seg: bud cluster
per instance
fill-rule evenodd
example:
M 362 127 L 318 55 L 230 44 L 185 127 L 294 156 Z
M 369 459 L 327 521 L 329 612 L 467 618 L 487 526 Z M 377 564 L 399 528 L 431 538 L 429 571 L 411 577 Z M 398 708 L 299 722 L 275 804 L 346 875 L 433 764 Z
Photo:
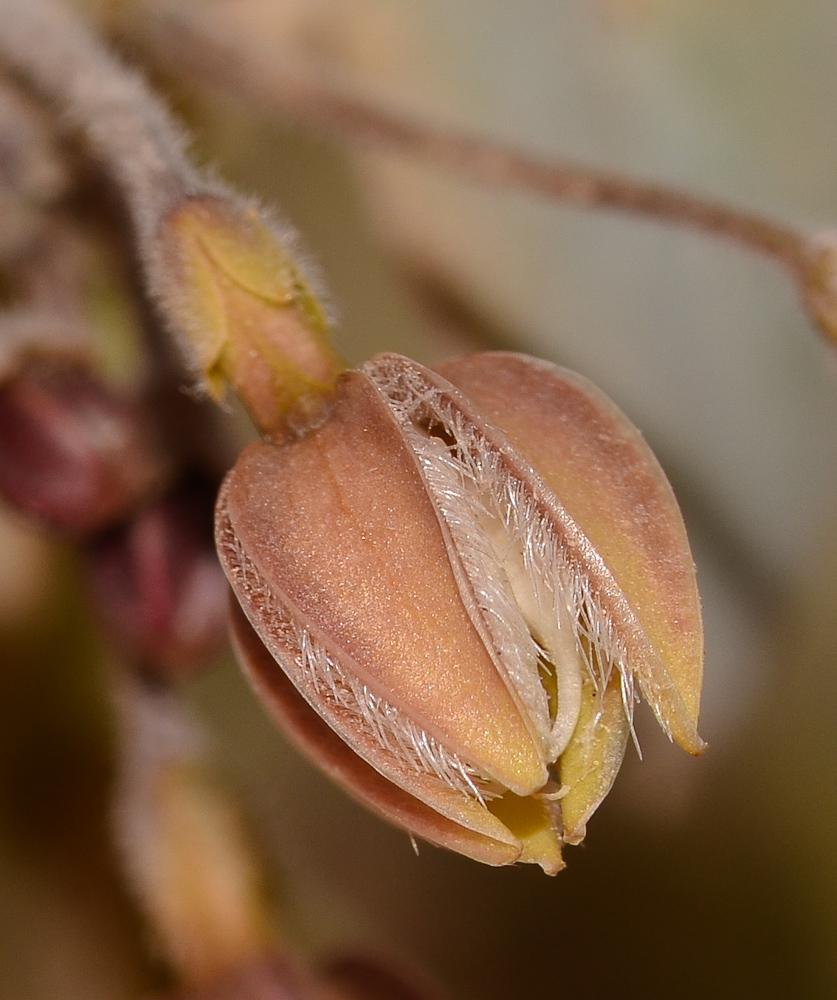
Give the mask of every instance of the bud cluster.
M 80 359 L 42 353 L 12 366 L 0 388 L 0 496 L 23 513 L 83 543 L 87 555 L 91 587 L 100 621 L 119 647 L 122 656 L 154 673 L 173 676 L 200 664 L 224 643 L 225 631 L 225 585 L 214 550 L 211 526 L 215 484 L 194 481 L 177 470 L 177 458 L 161 449 L 152 418 L 137 401 L 107 385 L 93 367 Z

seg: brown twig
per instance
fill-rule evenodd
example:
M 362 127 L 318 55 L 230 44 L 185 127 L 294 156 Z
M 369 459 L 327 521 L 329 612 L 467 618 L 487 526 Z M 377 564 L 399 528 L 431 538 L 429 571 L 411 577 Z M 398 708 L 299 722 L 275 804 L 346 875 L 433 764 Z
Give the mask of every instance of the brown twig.
M 443 130 L 372 104 L 317 71 L 299 66 L 299 60 L 242 34 L 223 9 L 158 0 L 145 6 L 140 29 L 168 67 L 180 73 L 186 71 L 213 84 L 233 90 L 269 110 L 306 127 L 338 134 L 356 144 L 410 155 L 464 175 L 481 183 L 525 190 L 582 208 L 612 209 L 688 227 L 731 240 L 777 260 L 798 277 L 807 269 L 812 238 L 795 227 L 673 188 L 569 162 L 541 160 L 502 143 Z

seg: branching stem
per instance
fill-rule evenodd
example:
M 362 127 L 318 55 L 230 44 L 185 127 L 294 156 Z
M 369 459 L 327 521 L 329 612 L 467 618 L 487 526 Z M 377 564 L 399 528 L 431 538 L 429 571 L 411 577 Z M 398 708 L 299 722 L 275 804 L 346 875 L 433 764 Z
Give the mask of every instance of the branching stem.
M 219 400 L 232 385 L 257 426 L 266 434 L 284 429 L 291 411 L 308 414 L 325 405 L 342 364 L 329 346 L 327 317 L 304 265 L 299 262 L 292 232 L 253 204 L 202 173 L 188 161 L 184 137 L 141 77 L 124 66 L 69 10 L 53 0 L 0 0 L 0 56 L 85 135 L 94 157 L 106 167 L 120 189 L 132 217 L 145 288 L 181 349 L 185 362 L 200 384 Z

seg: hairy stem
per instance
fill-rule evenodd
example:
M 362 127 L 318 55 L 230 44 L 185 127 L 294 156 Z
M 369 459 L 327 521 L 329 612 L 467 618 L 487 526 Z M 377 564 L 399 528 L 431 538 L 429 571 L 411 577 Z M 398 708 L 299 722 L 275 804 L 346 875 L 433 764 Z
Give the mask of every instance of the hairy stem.
M 206 190 L 206 183 L 186 158 L 184 137 L 172 123 L 162 104 L 152 95 L 142 79 L 124 66 L 70 11 L 50 0 L 0 0 L 0 56 L 64 113 L 69 122 L 84 133 L 94 153 L 124 191 L 141 239 L 174 202 L 186 195 Z

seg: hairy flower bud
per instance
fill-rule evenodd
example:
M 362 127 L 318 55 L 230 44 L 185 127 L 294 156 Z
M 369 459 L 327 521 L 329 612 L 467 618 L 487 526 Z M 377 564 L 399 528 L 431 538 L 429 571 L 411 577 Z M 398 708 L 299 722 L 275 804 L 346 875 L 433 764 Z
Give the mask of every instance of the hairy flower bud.
M 680 515 L 665 477 L 639 434 L 600 392 L 572 373 L 521 355 L 484 353 L 432 370 L 399 356 L 382 355 L 340 379 L 335 407 L 326 421 L 292 443 L 248 447 L 225 483 L 218 505 L 216 537 L 222 562 L 243 613 L 233 616 L 238 647 L 257 691 L 299 744 L 356 796 L 415 834 L 492 864 L 531 860 L 552 874 L 562 867 L 561 844 L 583 839 L 586 822 L 612 785 L 630 733 L 636 691 L 643 693 L 668 735 L 695 754 L 704 748 L 696 729 L 702 666 L 702 632 L 694 572 Z
M 272 919 L 263 871 L 237 806 L 211 777 L 204 738 L 170 690 L 129 674 L 122 677 L 116 691 L 120 726 L 120 763 L 115 794 L 114 824 L 124 872 L 162 953 L 184 984 L 204 988 L 237 974 L 238 970 L 260 965 L 271 952 Z M 207 997 L 226 994 L 207 992 Z
M 188 352 L 214 398 L 222 398 L 228 384 L 233 387 L 258 428 L 265 434 L 283 433 L 287 423 L 317 415 L 331 397 L 337 373 L 344 367 L 328 343 L 326 314 L 288 244 L 292 238 L 267 222 L 255 209 L 242 207 L 233 200 L 216 196 L 197 196 L 182 201 L 163 221 L 158 236 L 156 278 L 161 305 L 188 340 Z

